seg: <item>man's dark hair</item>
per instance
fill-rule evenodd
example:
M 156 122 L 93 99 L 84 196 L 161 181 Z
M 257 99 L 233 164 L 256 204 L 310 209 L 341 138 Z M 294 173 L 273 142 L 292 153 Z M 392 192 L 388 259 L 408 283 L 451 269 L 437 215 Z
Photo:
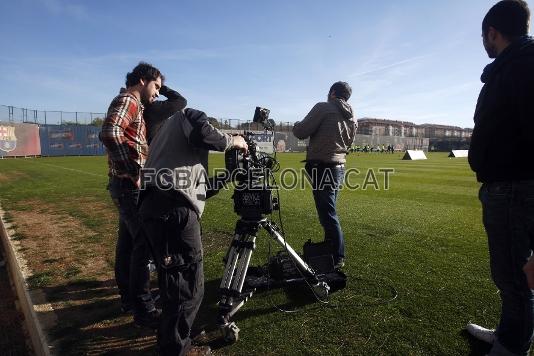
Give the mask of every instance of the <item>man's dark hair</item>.
M 346 82 L 338 81 L 332 85 L 330 89 L 330 93 L 334 92 L 334 94 L 337 98 L 341 98 L 347 101 L 350 97 L 352 93 L 352 89 L 348 83 Z
M 159 70 L 152 65 L 144 62 L 140 62 L 133 70 L 126 75 L 126 88 L 131 87 L 139 84 L 140 80 L 142 79 L 148 82 L 155 80 L 160 77 L 162 82 L 164 81 L 164 77 Z
M 484 18 L 482 24 L 483 35 L 486 37 L 490 26 L 494 28 L 509 40 L 513 40 L 517 38 L 528 34 L 530 15 L 530 11 L 526 2 L 522 0 L 503 0 L 494 5 L 488 12 Z

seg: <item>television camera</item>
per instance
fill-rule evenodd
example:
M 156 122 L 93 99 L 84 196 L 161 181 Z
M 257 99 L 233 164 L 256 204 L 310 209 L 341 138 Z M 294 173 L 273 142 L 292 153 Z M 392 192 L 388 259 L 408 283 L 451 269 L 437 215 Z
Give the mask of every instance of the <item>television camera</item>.
M 334 272 L 331 249 L 317 247 L 325 243 L 313 244 L 309 240 L 304 247 L 304 258 L 299 255 L 287 242 L 281 229 L 266 216 L 279 209 L 279 200 L 272 195 L 277 189 L 274 173 L 280 168 L 275 153 L 269 154 L 259 151 L 252 132 L 245 132 L 243 136 L 248 144 L 248 153 L 244 154 L 234 149 L 227 151 L 225 155 L 226 168 L 235 184 L 235 188 L 233 196 L 234 210 L 240 217 L 235 226 L 234 237 L 224 258 L 225 266 L 220 286 L 219 312 L 217 318 L 217 322 L 225 342 L 230 343 L 237 341 L 239 329 L 231 319 L 250 297 L 257 288 L 298 280 L 309 285 L 317 298 L 325 298 L 331 289 L 329 276 L 333 273 L 342 274 L 339 270 Z M 285 251 L 272 258 L 266 268 L 248 268 L 255 245 L 256 238 L 260 229 L 264 229 Z M 274 121 L 269 119 L 269 110 L 257 107 L 253 121 L 263 124 L 265 131 L 274 129 Z M 267 270 L 273 272 L 268 278 L 257 274 L 258 270 L 263 271 Z M 269 278 L 278 275 L 278 283 L 274 283 Z M 323 263 L 311 263 L 314 259 Z M 344 274 L 341 282 L 345 283 Z M 325 258 L 331 262 L 324 263 Z

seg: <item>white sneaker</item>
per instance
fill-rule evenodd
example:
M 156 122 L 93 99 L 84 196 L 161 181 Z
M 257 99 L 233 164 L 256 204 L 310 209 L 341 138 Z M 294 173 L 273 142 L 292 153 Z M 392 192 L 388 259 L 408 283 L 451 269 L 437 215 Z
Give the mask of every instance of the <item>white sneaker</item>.
M 468 323 L 466 327 L 467 332 L 477 339 L 485 342 L 492 345 L 495 339 L 495 330 L 482 327 L 476 324 L 470 323 Z

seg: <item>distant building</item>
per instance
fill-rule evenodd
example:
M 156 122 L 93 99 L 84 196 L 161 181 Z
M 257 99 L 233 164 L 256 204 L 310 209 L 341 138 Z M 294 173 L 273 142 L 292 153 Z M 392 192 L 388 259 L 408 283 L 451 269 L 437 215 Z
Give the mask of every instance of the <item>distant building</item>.
M 429 150 L 446 151 L 453 149 L 468 149 L 473 129 L 455 126 L 432 124 L 426 124 L 418 125 L 414 123 L 406 121 L 389 120 L 376 118 L 362 118 L 358 120 L 358 134 L 379 137 L 383 137 L 378 141 L 383 142 L 389 142 L 388 138 L 400 137 L 405 138 L 423 138 L 427 139 L 426 144 Z M 417 148 L 420 146 L 425 146 L 425 144 L 418 144 L 419 141 L 412 141 L 417 143 L 411 146 Z
M 358 119 L 358 133 L 366 135 L 392 136 L 405 137 L 424 137 L 424 130 L 417 125 L 411 122 L 371 118 Z
M 418 126 L 424 130 L 424 137 L 431 138 L 470 138 L 473 130 L 469 128 L 463 128 L 455 126 L 442 125 L 434 124 L 423 124 Z
M 473 130 L 469 128 L 463 128 L 455 126 L 432 124 L 426 124 L 418 125 L 414 123 L 406 121 L 389 120 L 374 118 L 362 118 L 358 120 L 358 133 L 366 135 L 392 136 L 407 137 L 443 138 L 451 137 L 452 138 L 470 138 Z

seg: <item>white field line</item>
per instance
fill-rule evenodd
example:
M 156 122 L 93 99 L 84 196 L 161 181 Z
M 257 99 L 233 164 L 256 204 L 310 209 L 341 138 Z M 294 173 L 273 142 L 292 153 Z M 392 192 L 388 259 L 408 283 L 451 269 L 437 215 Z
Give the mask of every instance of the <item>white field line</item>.
M 47 166 L 55 168 L 57 168 L 74 172 L 79 173 L 86 175 L 89 175 L 98 177 L 102 177 L 106 178 L 109 176 L 90 172 L 84 171 L 72 168 L 70 168 L 58 165 L 47 163 L 45 163 L 34 161 L 35 164 Z

